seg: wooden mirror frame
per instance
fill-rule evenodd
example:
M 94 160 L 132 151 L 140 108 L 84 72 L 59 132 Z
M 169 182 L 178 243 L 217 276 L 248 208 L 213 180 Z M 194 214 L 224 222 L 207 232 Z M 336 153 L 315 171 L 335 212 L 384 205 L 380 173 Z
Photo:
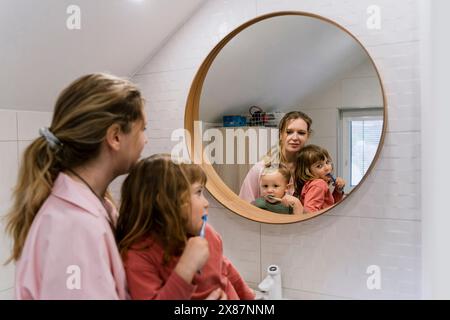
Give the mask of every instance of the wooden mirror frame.
M 204 60 L 196 74 L 190 89 L 185 111 L 185 129 L 189 132 L 191 139 L 187 144 L 188 149 L 192 162 L 196 163 L 200 163 L 208 178 L 206 188 L 217 201 L 230 210 L 243 217 L 258 222 L 272 224 L 285 224 L 298 222 L 307 220 L 320 215 L 330 210 L 344 201 L 360 187 L 372 170 L 379 157 L 384 141 L 387 124 L 387 105 L 384 87 L 378 70 L 371 56 L 358 39 L 342 26 L 331 20 L 315 14 L 297 11 L 283 11 L 263 15 L 255 18 L 243 24 L 231 32 L 216 45 Z M 320 211 L 298 215 L 279 214 L 261 209 L 243 200 L 226 185 L 218 174 L 208 160 L 203 158 L 203 149 L 202 136 L 195 135 L 194 128 L 194 121 L 199 121 L 199 105 L 203 84 L 209 69 L 216 57 L 225 45 L 238 34 L 251 25 L 270 18 L 284 15 L 294 15 L 312 17 L 334 25 L 352 37 L 361 47 L 367 55 L 373 66 L 378 77 L 383 99 L 383 126 L 379 144 L 374 159 L 358 185 L 341 201 L 328 208 Z

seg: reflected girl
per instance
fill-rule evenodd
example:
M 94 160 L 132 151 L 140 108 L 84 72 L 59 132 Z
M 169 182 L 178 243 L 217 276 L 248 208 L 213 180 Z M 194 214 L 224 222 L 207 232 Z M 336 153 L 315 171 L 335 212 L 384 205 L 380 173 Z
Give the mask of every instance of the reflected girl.
M 325 209 L 342 200 L 345 183 L 344 179 L 338 177 L 335 180 L 331 174 L 333 169 L 332 160 L 327 150 L 316 145 L 307 145 L 299 153 L 297 161 L 297 168 L 295 177 L 295 181 L 299 181 L 303 186 L 301 190 L 300 199 L 304 206 L 304 212 L 314 212 Z M 329 189 L 329 183 L 334 183 L 334 189 L 333 194 Z

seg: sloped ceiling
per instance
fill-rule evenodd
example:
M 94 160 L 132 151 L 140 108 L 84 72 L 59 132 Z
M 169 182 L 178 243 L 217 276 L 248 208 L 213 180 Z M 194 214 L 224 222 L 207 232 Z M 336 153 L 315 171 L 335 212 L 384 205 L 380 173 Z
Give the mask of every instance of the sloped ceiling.
M 231 40 L 220 52 L 213 62 L 206 76 L 200 101 L 200 119 L 207 122 L 222 122 L 222 115 L 247 114 L 250 106 L 257 105 L 268 111 L 288 112 L 300 107 L 310 97 L 331 86 L 344 75 L 364 63 L 368 63 L 369 57 L 359 43 L 347 33 L 334 25 L 316 18 L 295 16 L 280 16 L 261 21 L 245 29 Z
M 108 72 L 121 76 L 132 76 L 206 0 L 38 0 L 0 0 L 0 109 L 33 110 L 51 111 L 58 94 L 66 85 L 79 76 L 91 72 Z M 69 30 L 65 24 L 72 14 L 67 12 L 68 5 L 77 5 L 80 9 L 81 25 L 79 30 Z

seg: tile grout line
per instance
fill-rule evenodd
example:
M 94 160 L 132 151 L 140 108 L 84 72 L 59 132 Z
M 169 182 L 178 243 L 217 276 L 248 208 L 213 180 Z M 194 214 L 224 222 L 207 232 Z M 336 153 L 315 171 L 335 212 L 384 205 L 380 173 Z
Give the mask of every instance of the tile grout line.
M 16 149 L 17 157 L 18 167 L 20 163 L 19 145 L 19 125 L 18 116 L 18 112 L 15 112 L 16 124 Z M 20 170 L 20 168 L 17 169 Z
M 14 289 L 14 286 L 4 289 L 0 290 L 0 293 L 5 292 L 9 290 Z
M 344 296 L 333 295 L 321 293 L 313 291 L 298 289 L 291 288 L 285 287 L 284 288 L 289 290 L 294 291 L 302 292 L 312 294 L 323 296 L 333 297 L 336 298 L 340 298 L 352 300 L 355 299 L 355 298 Z

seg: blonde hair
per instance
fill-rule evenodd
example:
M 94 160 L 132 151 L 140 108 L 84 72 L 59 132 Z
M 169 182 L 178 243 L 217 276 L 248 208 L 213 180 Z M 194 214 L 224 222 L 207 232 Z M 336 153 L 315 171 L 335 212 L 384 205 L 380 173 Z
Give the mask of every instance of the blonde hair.
M 284 145 L 282 142 L 282 137 L 284 133 L 287 129 L 288 124 L 293 120 L 300 119 L 304 120 L 307 125 L 307 130 L 308 136 L 313 133 L 311 128 L 312 124 L 312 119 L 306 114 L 300 111 L 292 111 L 285 114 L 281 120 L 278 126 L 279 132 L 278 140 L 278 144 L 273 147 L 263 159 L 263 160 L 266 165 L 270 163 L 287 163 L 287 158 L 286 160 L 284 149 Z
M 299 152 L 297 158 L 297 162 L 294 181 L 297 185 L 295 186 L 298 187 L 298 183 L 302 183 L 302 185 L 307 181 L 315 179 L 315 176 L 311 173 L 311 169 L 312 165 L 319 161 L 332 160 L 330 155 L 327 150 L 319 146 L 310 144 L 302 148 Z
M 268 174 L 272 174 L 276 172 L 279 172 L 283 177 L 287 183 L 289 183 L 291 178 L 291 173 L 287 166 L 281 163 L 274 164 L 270 163 L 266 163 L 264 168 L 262 171 L 261 176 L 267 175 Z
M 108 128 L 114 124 L 118 124 L 124 133 L 130 133 L 133 122 L 143 119 L 143 109 L 144 101 L 138 88 L 127 80 L 106 74 L 98 73 L 80 77 L 63 90 L 56 101 L 53 117 L 49 130 L 60 142 L 57 146 L 50 144 L 42 137 L 37 138 L 28 146 L 23 155 L 19 172 L 18 179 L 13 195 L 13 205 L 7 215 L 6 231 L 14 240 L 13 253 L 6 263 L 19 259 L 29 230 L 36 214 L 50 193 L 57 175 L 63 170 L 81 165 L 98 156 Z
M 187 230 L 190 219 L 190 205 L 191 185 L 197 182 L 206 185 L 206 176 L 199 165 L 193 164 L 175 163 L 168 154 L 157 154 L 141 160 L 132 169 L 122 185 L 121 194 L 121 202 L 116 230 L 116 241 L 122 257 L 126 258 L 126 253 L 134 244 L 147 237 L 152 236 L 161 243 L 164 251 L 164 263 L 168 262 L 172 256 L 180 255 L 184 249 L 188 234 Z

